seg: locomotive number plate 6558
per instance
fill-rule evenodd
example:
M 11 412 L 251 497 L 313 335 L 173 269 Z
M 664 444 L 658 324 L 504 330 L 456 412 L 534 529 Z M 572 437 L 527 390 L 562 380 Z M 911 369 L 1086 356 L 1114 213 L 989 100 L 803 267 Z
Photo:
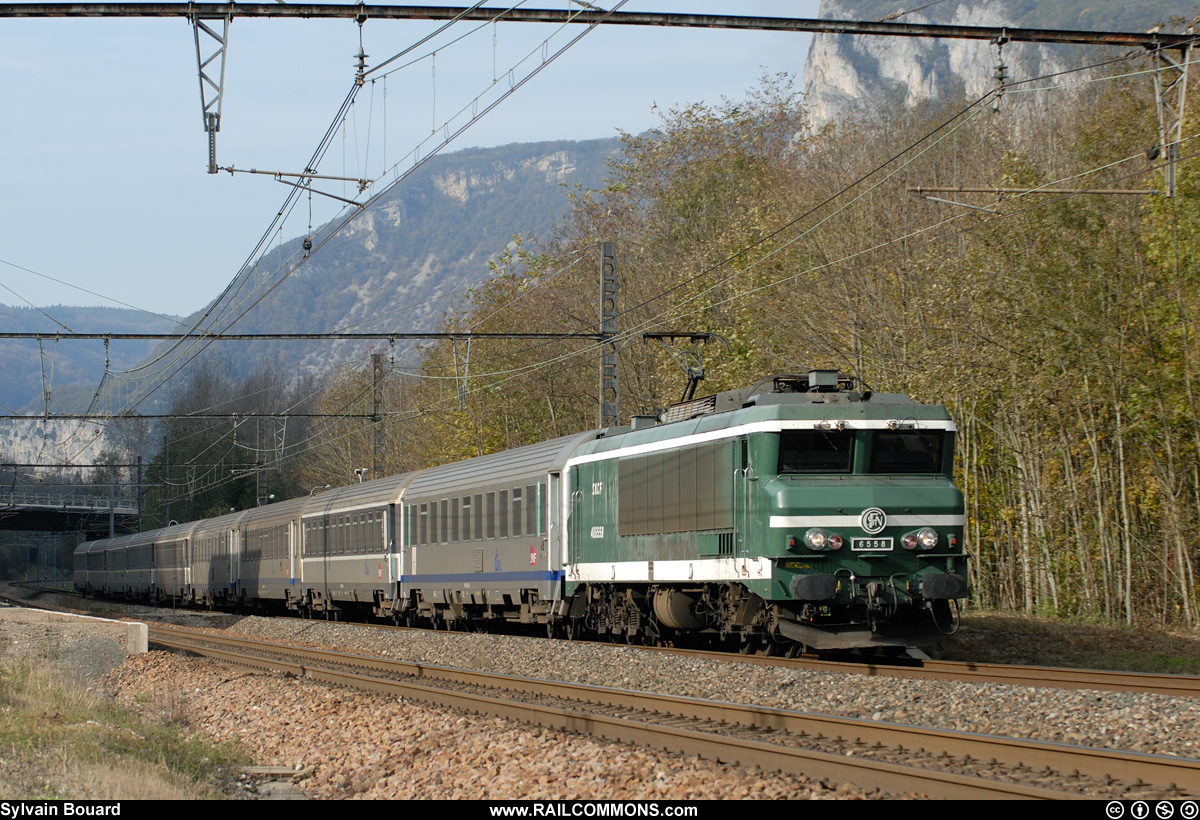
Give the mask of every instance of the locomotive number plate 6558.
M 889 537 L 885 538 L 851 538 L 851 547 L 852 551 L 889 551 L 893 549 L 893 538 Z

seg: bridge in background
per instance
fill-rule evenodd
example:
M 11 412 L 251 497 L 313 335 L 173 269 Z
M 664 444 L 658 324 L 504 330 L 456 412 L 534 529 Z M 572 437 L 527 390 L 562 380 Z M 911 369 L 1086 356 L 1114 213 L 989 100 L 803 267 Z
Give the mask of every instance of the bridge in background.
M 0 529 L 11 530 L 53 532 L 84 532 L 90 538 L 107 536 L 111 532 L 127 532 L 136 525 L 139 514 L 136 498 L 100 497 L 81 494 L 59 494 L 15 491 L 11 492 L 0 491 Z

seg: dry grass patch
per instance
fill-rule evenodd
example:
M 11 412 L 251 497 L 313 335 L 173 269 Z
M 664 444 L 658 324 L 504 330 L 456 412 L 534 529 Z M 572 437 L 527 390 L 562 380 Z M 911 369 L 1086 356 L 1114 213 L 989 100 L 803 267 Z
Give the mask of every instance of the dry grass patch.
M 17 660 L 0 667 L 0 792 L 8 799 L 188 799 L 225 797 L 224 783 L 248 759 L 231 746 L 209 744 L 190 736 L 178 719 L 184 714 L 176 707 L 169 710 L 174 720 L 160 723 L 147 720 L 28 660 Z

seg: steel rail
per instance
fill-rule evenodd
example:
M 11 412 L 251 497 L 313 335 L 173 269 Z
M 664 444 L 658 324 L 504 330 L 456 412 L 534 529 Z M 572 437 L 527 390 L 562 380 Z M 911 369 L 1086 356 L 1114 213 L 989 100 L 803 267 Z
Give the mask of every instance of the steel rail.
M 944 680 L 960 682 L 979 682 L 1067 689 L 1088 689 L 1159 694 L 1178 697 L 1200 697 L 1200 676 L 1053 667 L 1025 666 L 925 659 L 906 664 L 825 660 L 814 658 L 787 658 L 757 655 L 745 655 L 668 647 L 649 647 L 654 651 L 753 664 L 801 668 L 817 671 L 884 677 L 898 677 L 922 680 Z
M 582 24 L 731 29 L 861 35 L 906 36 L 1016 42 L 1130 46 L 1151 49 L 1184 47 L 1192 41 L 1192 36 L 1160 33 L 1111 32 L 1041 29 L 995 26 L 966 26 L 775 17 L 642 12 L 581 11 L 577 9 L 517 9 L 390 5 L 289 3 L 285 4 L 249 3 L 0 3 L 0 18 L 33 17 L 174 17 L 187 19 L 237 17 L 293 18 L 394 19 L 438 21 L 457 20 L 566 24 Z
M 999 683 L 1012 683 L 1027 686 L 1047 686 L 1066 689 L 1095 689 L 1159 694 L 1187 697 L 1200 697 L 1200 677 L 1157 673 L 1142 673 L 1101 670 L 1086 670 L 1062 668 L 926 660 L 922 662 L 922 671 L 959 680 L 984 680 Z
M 408 696 L 445 703 L 445 689 L 384 680 L 369 674 L 401 675 L 423 680 L 549 697 L 639 713 L 650 712 L 792 735 L 839 739 L 860 745 L 923 750 L 926 756 L 991 760 L 1009 766 L 1148 784 L 1188 796 L 1200 795 L 1200 761 L 1187 759 L 902 725 L 578 684 L 519 677 L 201 633 L 151 625 L 149 641 L 265 670 L 275 669 L 337 683 L 347 683 L 387 692 L 401 685 Z M 771 742 L 721 736 L 685 728 L 652 726 L 653 718 L 588 715 L 582 719 L 576 709 L 525 703 L 514 705 L 504 699 L 458 693 L 449 696 L 457 706 L 568 729 L 634 742 L 727 760 L 810 776 L 848 779 L 865 787 L 904 792 L 913 791 L 913 782 L 937 784 L 936 796 L 963 798 L 1000 797 L 1066 798 L 1081 794 L 991 781 L 957 774 L 790 747 Z M 262 650 L 291 657 L 287 660 L 242 655 Z M 846 778 L 845 767 L 863 763 L 866 772 Z M 369 672 L 338 672 L 329 666 L 351 666 Z

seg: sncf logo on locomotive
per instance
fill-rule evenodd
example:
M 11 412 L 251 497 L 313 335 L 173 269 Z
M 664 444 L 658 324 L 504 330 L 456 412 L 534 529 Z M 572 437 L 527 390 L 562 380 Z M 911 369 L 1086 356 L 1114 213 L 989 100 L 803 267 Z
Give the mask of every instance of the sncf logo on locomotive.
M 870 508 L 863 511 L 860 518 L 860 525 L 862 530 L 867 533 L 873 535 L 882 532 L 887 523 L 887 517 L 883 510 L 876 508 Z

